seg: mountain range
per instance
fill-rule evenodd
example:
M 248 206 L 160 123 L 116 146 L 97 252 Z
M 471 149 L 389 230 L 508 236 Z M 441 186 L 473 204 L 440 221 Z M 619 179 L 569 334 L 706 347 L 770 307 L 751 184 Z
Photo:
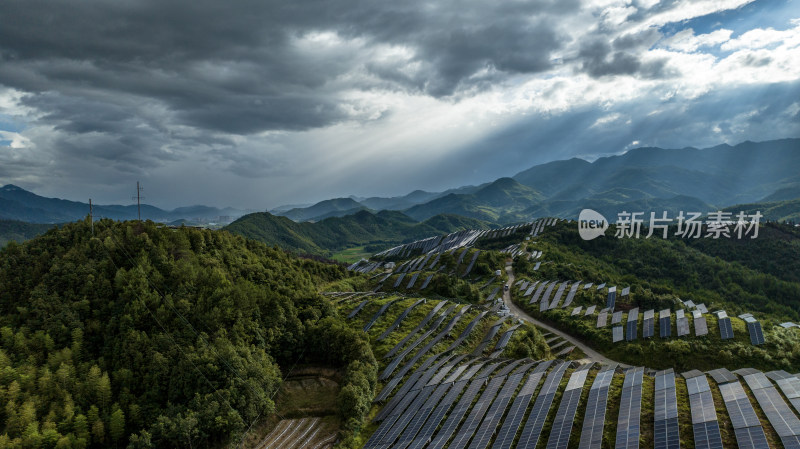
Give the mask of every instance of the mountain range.
M 88 203 L 52 198 L 43 197 L 14 185 L 8 184 L 0 188 L 0 220 L 13 220 L 31 223 L 62 223 L 74 221 L 86 217 L 90 211 Z M 143 204 L 141 208 L 142 218 L 163 222 L 182 221 L 206 223 L 212 221 L 230 222 L 249 212 L 231 208 L 222 209 L 200 205 L 181 207 L 171 210 L 164 210 L 154 206 Z M 137 205 L 93 205 L 93 214 L 95 218 L 109 218 L 117 220 L 128 220 L 138 218 Z
M 397 210 L 414 219 L 420 221 L 442 213 L 459 215 L 497 223 L 524 221 L 536 216 L 557 216 L 575 219 L 581 209 L 592 208 L 606 215 L 614 216 L 621 211 L 666 211 L 673 215 L 682 209 L 705 212 L 735 205 L 767 202 L 774 203 L 800 198 L 800 138 L 759 142 L 745 142 L 732 146 L 725 144 L 709 148 L 664 149 L 655 147 L 636 148 L 620 155 L 600 158 L 592 162 L 576 158 L 537 165 L 514 175 L 476 186 L 467 186 L 438 193 L 418 190 L 404 196 L 388 198 L 340 198 L 323 201 L 308 207 L 280 208 L 271 211 L 297 221 L 318 221 L 329 217 L 349 215 L 361 210 Z

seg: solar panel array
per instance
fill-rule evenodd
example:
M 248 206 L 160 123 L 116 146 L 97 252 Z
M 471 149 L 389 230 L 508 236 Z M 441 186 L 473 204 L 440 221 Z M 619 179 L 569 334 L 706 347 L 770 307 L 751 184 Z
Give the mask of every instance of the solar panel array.
M 677 400 L 676 392 L 675 375 L 673 369 L 656 372 L 655 380 L 654 409 L 654 449 L 680 449 L 680 443 Z
M 411 331 L 394 347 L 383 357 L 385 358 L 390 358 L 408 342 L 412 338 L 430 322 L 438 311 L 447 304 L 447 301 L 442 301 L 437 303 L 434 307 L 426 316 L 417 326 L 416 328 Z
M 723 340 L 727 339 L 731 339 L 734 337 L 733 332 L 731 320 L 729 317 L 725 317 L 718 320 L 719 329 L 720 333 L 720 338 Z
M 526 371 L 515 373 L 509 376 L 505 384 L 487 412 L 472 441 L 468 449 L 485 449 L 488 445 L 491 438 L 494 434 L 506 409 L 523 378 Z
M 536 290 L 532 298 L 529 302 L 529 305 L 538 301 L 544 289 L 549 283 L 549 281 L 544 281 L 543 283 L 539 284 L 539 286 Z
M 547 449 L 565 449 L 568 444 L 574 421 L 575 415 L 582 392 L 589 370 L 593 364 L 586 364 L 573 372 L 562 395 L 560 404 L 551 428 L 547 445 Z
M 521 448 L 535 448 L 540 437 L 545 420 L 552 403 L 559 384 L 569 364 L 563 361 L 553 369 L 547 377 L 537 397 L 533 407 L 524 426 L 520 437 L 516 447 Z
M 649 338 L 653 337 L 654 333 L 654 310 L 653 309 L 644 312 L 643 321 L 643 332 L 642 334 L 643 338 Z
M 626 333 L 625 337 L 627 341 L 631 341 L 636 340 L 637 336 L 638 326 L 638 321 L 639 309 L 635 308 L 630 310 L 628 314 L 628 318 L 626 324 Z
M 766 437 L 760 421 L 748 397 L 741 384 L 734 377 L 733 381 L 719 384 L 719 388 L 724 402 L 740 448 L 769 448 Z
M 616 437 L 615 448 L 636 449 L 639 447 L 641 407 L 643 376 L 643 368 L 637 367 L 628 369 L 625 374 L 620 402 Z
M 686 379 L 686 381 L 689 397 L 694 435 L 695 447 L 699 449 L 710 448 L 722 448 L 722 440 L 712 395 L 709 385 L 705 375 L 700 375 Z
M 747 374 L 743 376 L 771 425 L 780 438 L 785 448 L 796 448 L 800 447 L 800 419 L 794 414 L 770 380 L 763 373 L 756 371 L 751 374 Z M 736 372 L 742 374 L 741 370 Z
M 433 434 L 441 421 L 454 402 L 461 394 L 469 381 L 463 380 L 454 383 L 446 395 L 429 416 L 416 436 L 408 446 L 409 449 L 420 449 L 426 444 Z
M 784 371 L 774 371 L 767 373 L 767 376 L 776 381 L 775 382 L 796 410 L 800 413 L 800 380 L 796 375 L 792 375 Z
M 536 389 L 545 373 L 544 370 L 540 371 L 538 367 L 528 378 L 514 400 L 493 444 L 492 449 L 510 449 L 516 434 L 523 419 L 526 411 Z
M 435 449 L 440 449 L 444 446 L 455 431 L 463 417 L 471 406 L 474 399 L 483 387 L 484 383 L 484 379 L 473 379 L 470 383 L 467 389 L 460 398 L 458 402 L 448 416 L 447 420 L 433 437 L 428 448 Z
M 487 298 L 486 301 L 492 301 L 500 290 L 500 289 L 499 285 L 497 288 L 496 286 Z
M 543 312 L 549 309 L 549 299 L 553 290 L 557 283 L 557 282 L 550 283 L 542 297 L 540 304 L 540 311 Z
M 395 320 L 377 339 L 377 341 L 381 341 L 394 331 L 398 327 L 411 311 L 419 305 L 427 301 L 423 298 L 418 300 L 404 310 Z
M 607 365 L 600 370 L 594 380 L 587 399 L 587 404 L 585 409 L 584 418 L 579 447 L 581 449 L 601 449 L 609 389 L 616 367 L 615 365 Z
M 464 423 L 461 425 L 453 439 L 450 443 L 448 447 L 466 448 L 467 444 L 495 398 L 498 391 L 506 379 L 504 376 L 498 376 L 490 379 L 487 386 L 472 408 Z
M 399 300 L 393 300 L 383 305 L 378 311 L 365 325 L 362 330 L 365 332 L 368 332 L 374 324 L 383 314 L 389 307 Z
M 408 283 L 406 287 L 406 289 L 409 289 L 413 287 L 417 280 L 419 275 L 419 272 L 415 272 L 412 277 Z
M 536 281 L 529 286 L 523 295 L 523 297 L 530 296 L 534 291 L 539 282 L 540 281 Z
M 347 318 L 350 319 L 354 318 L 364 307 L 369 301 L 370 300 L 364 300 L 355 308 L 348 314 Z
M 659 314 L 659 322 L 660 338 L 667 338 L 671 336 L 671 309 L 662 309 Z

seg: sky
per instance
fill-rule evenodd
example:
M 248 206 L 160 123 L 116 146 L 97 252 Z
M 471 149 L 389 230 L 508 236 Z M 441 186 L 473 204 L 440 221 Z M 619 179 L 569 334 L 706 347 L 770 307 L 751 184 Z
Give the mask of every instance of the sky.
M 167 208 L 196 204 L 259 210 L 344 196 L 394 196 L 420 189 L 434 191 L 491 181 L 548 161 L 578 157 L 591 160 L 642 146 L 683 149 L 800 136 L 800 0 L 480 0 L 319 0 L 315 1 L 121 0 L 5 0 L 0 18 L 0 184 L 14 184 L 42 195 L 99 203 L 130 203 L 138 180 L 148 203 Z

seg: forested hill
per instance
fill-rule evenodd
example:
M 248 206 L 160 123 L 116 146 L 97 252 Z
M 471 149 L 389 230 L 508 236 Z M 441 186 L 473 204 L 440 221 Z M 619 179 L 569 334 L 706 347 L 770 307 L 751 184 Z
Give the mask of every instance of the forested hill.
M 246 215 L 224 228 L 233 233 L 296 252 L 330 256 L 333 252 L 350 247 L 362 245 L 369 245 L 368 251 L 375 253 L 397 244 L 465 229 L 489 229 L 489 224 L 480 220 L 454 215 L 436 215 L 422 222 L 417 221 L 398 211 L 383 211 L 376 213 L 362 211 L 343 217 L 332 217 L 315 223 L 307 222 L 297 223 L 285 217 L 277 216 L 265 212 Z
M 10 243 L 0 255 L 0 447 L 96 448 L 115 447 L 220 447 L 237 441 L 251 423 L 273 412 L 272 396 L 280 385 L 282 368 L 298 362 L 322 364 L 345 370 L 348 379 L 342 389 L 351 399 L 342 403 L 360 405 L 374 396 L 375 361 L 366 339 L 344 325 L 317 292 L 319 286 L 349 276 L 341 267 L 297 258 L 279 250 L 226 233 L 183 228 L 175 230 L 148 223 L 102 221 L 94 223 L 94 238 L 88 222 L 76 222 L 48 232 L 24 244 Z M 363 406 L 341 409 L 344 421 L 360 422 Z

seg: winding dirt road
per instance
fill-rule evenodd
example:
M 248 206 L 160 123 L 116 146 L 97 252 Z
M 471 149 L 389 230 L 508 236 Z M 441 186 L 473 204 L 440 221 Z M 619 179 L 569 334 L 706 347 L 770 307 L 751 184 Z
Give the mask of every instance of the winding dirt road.
M 616 364 L 623 368 L 628 366 L 628 365 L 617 362 L 606 357 L 576 339 L 570 335 L 560 330 L 538 320 L 529 315 L 515 304 L 511 299 L 511 290 L 513 289 L 515 277 L 511 263 L 507 263 L 505 268 L 508 275 L 508 280 L 509 290 L 503 292 L 503 298 L 504 302 L 511 312 L 520 317 L 520 318 L 548 331 L 566 340 L 581 350 L 586 356 L 585 361 L 591 361 L 603 364 Z

